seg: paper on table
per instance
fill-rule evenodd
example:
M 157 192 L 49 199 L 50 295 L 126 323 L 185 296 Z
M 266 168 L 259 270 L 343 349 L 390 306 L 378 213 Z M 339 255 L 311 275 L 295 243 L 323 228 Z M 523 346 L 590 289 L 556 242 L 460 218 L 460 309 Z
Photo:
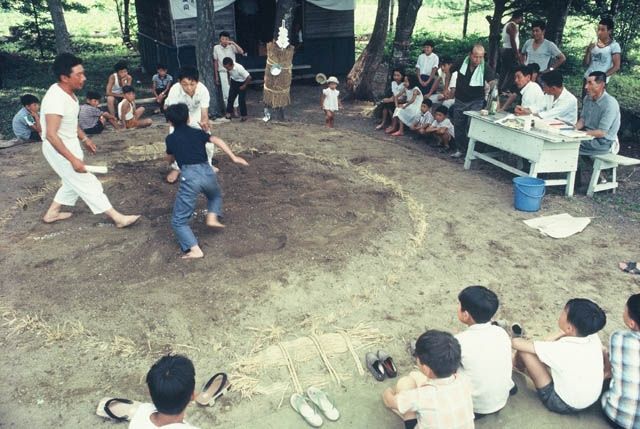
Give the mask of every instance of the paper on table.
M 85 165 L 85 167 L 86 171 L 91 173 L 98 174 L 105 174 L 109 171 L 108 170 L 107 166 L 99 166 L 89 165 Z
M 523 221 L 525 224 L 540 231 L 544 235 L 554 238 L 566 238 L 579 232 L 583 231 L 590 222 L 591 219 L 586 217 L 580 218 L 576 218 L 566 213 L 557 215 L 545 216 Z

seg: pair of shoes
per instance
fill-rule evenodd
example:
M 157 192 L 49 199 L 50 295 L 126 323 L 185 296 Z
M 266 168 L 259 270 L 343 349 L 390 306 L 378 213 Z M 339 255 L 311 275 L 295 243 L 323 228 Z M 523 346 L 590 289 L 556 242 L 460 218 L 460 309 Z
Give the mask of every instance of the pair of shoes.
M 297 413 L 301 415 L 308 424 L 314 427 L 319 427 L 323 424 L 323 420 L 318 410 L 320 410 L 329 421 L 337 421 L 341 415 L 326 393 L 320 389 L 312 386 L 307 391 L 307 397 L 295 392 L 290 398 L 290 403 L 292 407 Z M 315 406 L 310 405 L 306 398 Z
M 384 351 L 380 350 L 375 354 L 370 352 L 365 355 L 365 360 L 367 367 L 376 380 L 382 381 L 386 378 L 395 378 L 397 375 L 397 369 L 390 355 Z
M 462 157 L 463 154 L 459 150 L 450 155 L 453 158 L 457 158 L 455 159 Z
M 221 372 L 214 375 L 205 383 L 200 393 L 195 398 L 196 403 L 202 406 L 213 406 L 216 400 L 230 390 L 231 386 L 229 382 L 227 374 Z

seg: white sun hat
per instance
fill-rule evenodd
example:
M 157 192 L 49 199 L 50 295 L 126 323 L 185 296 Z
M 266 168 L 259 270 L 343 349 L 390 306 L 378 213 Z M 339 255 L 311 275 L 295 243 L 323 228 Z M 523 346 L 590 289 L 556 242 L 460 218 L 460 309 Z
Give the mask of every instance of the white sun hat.
M 339 84 L 339 83 L 338 79 L 334 76 L 331 76 L 327 79 L 326 83 L 334 83 Z

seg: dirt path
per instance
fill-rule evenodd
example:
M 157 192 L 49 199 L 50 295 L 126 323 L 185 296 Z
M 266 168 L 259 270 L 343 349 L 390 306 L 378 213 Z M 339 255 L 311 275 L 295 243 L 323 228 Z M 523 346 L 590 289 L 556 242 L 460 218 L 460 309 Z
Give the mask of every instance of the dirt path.
M 464 171 L 460 165 L 409 139 L 394 140 L 372 132 L 372 120 L 362 115 L 363 105 L 350 105 L 331 132 L 322 128 L 315 87 L 300 87 L 294 94 L 295 105 L 290 123 L 234 122 L 217 127 L 217 133 L 247 157 L 252 166 L 241 169 L 219 155 L 227 228 L 221 233 L 207 231 L 202 224 L 202 201 L 193 223 L 207 257 L 201 261 L 180 261 L 169 223 L 175 187 L 161 182 L 167 167 L 160 159 L 166 125 L 142 131 L 105 134 L 95 139 L 101 151 L 95 160 L 112 166 L 110 173 L 100 177 L 114 205 L 126 212 L 142 212 L 144 220 L 129 231 L 120 231 L 79 203 L 72 221 L 46 226 L 38 220 L 55 193 L 56 179 L 36 146 L 3 150 L 0 159 L 1 182 L 0 299 L 4 320 L 1 340 L 4 383 L 0 386 L 0 420 L 8 427 L 112 427 L 92 414 L 99 398 L 111 394 L 145 400 L 144 375 L 152 361 L 170 350 L 190 355 L 196 365 L 198 384 L 220 369 L 239 374 L 236 390 L 211 409 L 189 408 L 189 421 L 203 428 L 296 428 L 304 426 L 291 410 L 282 389 L 291 378 L 283 361 L 259 370 L 242 365 L 251 356 L 264 356 L 278 342 L 290 345 L 301 384 L 324 382 L 344 413 L 334 428 L 401 427 L 393 416 L 381 408 L 380 394 L 385 384 L 360 375 L 348 351 L 327 353 L 343 385 L 336 388 L 316 352 L 294 349 L 291 340 L 349 329 L 359 355 L 382 346 L 394 355 L 402 373 L 411 369 L 411 361 L 404 349 L 405 341 L 429 327 L 458 331 L 456 294 L 467 284 L 484 284 L 501 296 L 500 318 L 523 321 L 532 335 L 544 335 L 555 329 L 556 317 L 565 301 L 576 296 L 592 298 L 603 306 L 610 318 L 602 338 L 622 326 L 621 313 L 626 297 L 637 290 L 639 281 L 616 270 L 617 261 L 638 256 L 638 224 L 626 218 L 596 217 L 583 233 L 561 241 L 544 238 L 521 222 L 536 215 L 513 211 L 510 177 L 485 167 Z M 478 421 L 478 428 L 604 427 L 594 409 L 575 417 L 550 416 L 536 400 L 534 392 L 518 379 L 521 389 L 501 415 Z M 547 195 L 541 214 L 569 213 L 588 217 L 601 212 L 590 199 Z M 249 401 L 239 393 L 256 393 Z M 257 114 L 259 107 L 252 103 L 250 113 Z

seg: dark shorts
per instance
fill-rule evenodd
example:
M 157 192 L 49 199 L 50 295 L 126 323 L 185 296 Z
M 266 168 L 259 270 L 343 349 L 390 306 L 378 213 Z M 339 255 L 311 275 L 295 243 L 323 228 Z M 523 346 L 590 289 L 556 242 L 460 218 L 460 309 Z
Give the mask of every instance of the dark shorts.
M 561 414 L 570 414 L 580 411 L 568 405 L 559 397 L 554 388 L 553 381 L 546 386 L 542 387 L 544 388 L 537 389 L 538 395 L 541 401 L 550 411 L 555 412 Z
M 35 131 L 31 131 L 30 135 L 29 140 L 35 142 L 40 142 L 41 140 L 41 138 L 39 134 Z
M 87 129 L 83 129 L 84 133 L 88 135 L 92 135 L 99 134 L 104 130 L 104 126 L 100 120 L 98 120 L 98 121 L 94 127 Z
M 423 95 L 427 93 L 431 90 L 431 88 L 435 82 L 435 77 L 432 81 L 425 86 L 424 87 L 420 85 L 420 89 L 421 89 Z M 420 78 L 424 81 L 428 80 L 430 76 L 428 75 L 420 75 Z
M 412 419 L 404 421 L 405 429 L 414 429 L 417 425 L 418 422 L 417 419 Z

